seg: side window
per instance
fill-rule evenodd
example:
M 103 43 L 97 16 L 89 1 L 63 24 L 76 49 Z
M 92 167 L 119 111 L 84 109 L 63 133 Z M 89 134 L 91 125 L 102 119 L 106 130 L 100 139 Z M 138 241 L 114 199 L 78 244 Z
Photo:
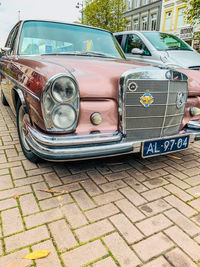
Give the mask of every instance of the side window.
M 115 37 L 120 45 L 121 45 L 122 41 L 123 35 L 115 35 Z
M 126 43 L 125 46 L 125 53 L 131 53 L 131 52 L 133 48 L 137 48 L 143 50 L 144 50 L 143 56 L 144 55 L 149 56 L 151 55 L 150 52 L 146 46 L 143 42 L 137 35 L 133 34 L 129 34 L 127 37 Z
M 19 25 L 17 25 L 11 32 L 9 36 L 8 37 L 6 44 L 6 47 L 10 48 L 11 50 L 10 54 L 12 54 L 14 49 L 14 46 L 17 35 L 19 29 Z

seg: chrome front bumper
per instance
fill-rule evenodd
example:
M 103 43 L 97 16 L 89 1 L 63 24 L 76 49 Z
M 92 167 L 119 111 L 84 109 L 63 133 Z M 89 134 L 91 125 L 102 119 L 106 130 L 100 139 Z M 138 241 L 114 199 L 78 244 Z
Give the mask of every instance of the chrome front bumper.
M 141 141 L 133 142 L 127 142 L 125 138 L 122 138 L 122 134 L 118 133 L 114 135 L 112 134 L 97 134 L 81 136 L 73 135 L 61 135 L 57 136 L 47 135 L 40 132 L 34 128 L 28 123 L 26 123 L 26 140 L 32 151 L 41 158 L 51 161 L 58 161 L 79 160 L 84 159 L 105 157 L 131 153 L 136 153 L 141 151 Z M 193 142 L 195 138 L 195 132 L 190 133 L 190 142 Z
M 140 151 L 141 142 L 134 143 L 132 142 L 122 142 L 122 135 L 119 133 L 114 135 L 112 134 L 97 134 L 81 136 L 75 135 L 61 135 L 57 136 L 47 135 L 40 132 L 33 128 L 30 124 L 26 122 L 26 140 L 31 149 L 35 154 L 44 159 L 51 161 L 56 161 L 79 160 L 84 159 L 104 157 L 117 155 L 130 153 L 135 152 L 135 153 Z

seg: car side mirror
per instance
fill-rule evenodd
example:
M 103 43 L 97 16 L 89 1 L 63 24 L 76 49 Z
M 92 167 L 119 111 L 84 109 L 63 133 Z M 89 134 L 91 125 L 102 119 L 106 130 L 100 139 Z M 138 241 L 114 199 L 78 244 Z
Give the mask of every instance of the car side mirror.
M 131 51 L 132 54 L 138 55 L 142 55 L 144 52 L 144 50 L 142 49 L 137 48 L 133 48 Z
M 8 56 L 10 54 L 11 48 L 5 47 L 3 48 L 1 48 L 1 57 L 4 56 Z

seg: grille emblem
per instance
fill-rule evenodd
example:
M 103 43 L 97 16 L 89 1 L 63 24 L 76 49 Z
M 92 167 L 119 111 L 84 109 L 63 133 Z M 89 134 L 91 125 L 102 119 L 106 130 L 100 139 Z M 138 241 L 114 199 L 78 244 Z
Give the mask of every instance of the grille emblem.
M 140 103 L 145 107 L 149 107 L 154 101 L 154 100 L 153 96 L 149 93 L 145 93 L 144 95 L 140 97 Z
M 184 105 L 185 101 L 184 93 L 182 92 L 177 92 L 176 103 L 176 107 L 179 109 Z
M 133 92 L 137 90 L 138 86 L 135 82 L 131 81 L 130 82 L 129 80 L 128 85 L 127 87 L 129 91 Z

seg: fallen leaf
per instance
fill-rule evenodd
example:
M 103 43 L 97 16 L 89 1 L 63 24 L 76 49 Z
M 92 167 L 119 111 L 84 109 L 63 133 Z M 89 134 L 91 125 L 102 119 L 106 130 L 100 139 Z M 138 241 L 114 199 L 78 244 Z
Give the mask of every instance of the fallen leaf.
M 19 199 L 19 195 L 17 194 L 16 194 L 12 197 L 15 199 Z
M 167 155 L 167 157 L 174 159 L 181 160 L 182 158 L 172 155 Z
M 46 257 L 50 254 L 50 251 L 48 250 L 37 250 L 39 251 L 35 251 L 31 253 L 30 253 L 23 258 L 26 259 L 32 259 L 30 260 L 38 259 Z
M 58 200 L 62 200 L 60 199 L 63 197 L 59 196 L 57 198 Z
M 69 191 L 65 190 L 60 190 L 62 191 L 58 190 L 53 190 L 43 189 L 41 189 L 37 191 L 40 191 L 48 193 L 52 193 L 65 194 L 69 193 Z

